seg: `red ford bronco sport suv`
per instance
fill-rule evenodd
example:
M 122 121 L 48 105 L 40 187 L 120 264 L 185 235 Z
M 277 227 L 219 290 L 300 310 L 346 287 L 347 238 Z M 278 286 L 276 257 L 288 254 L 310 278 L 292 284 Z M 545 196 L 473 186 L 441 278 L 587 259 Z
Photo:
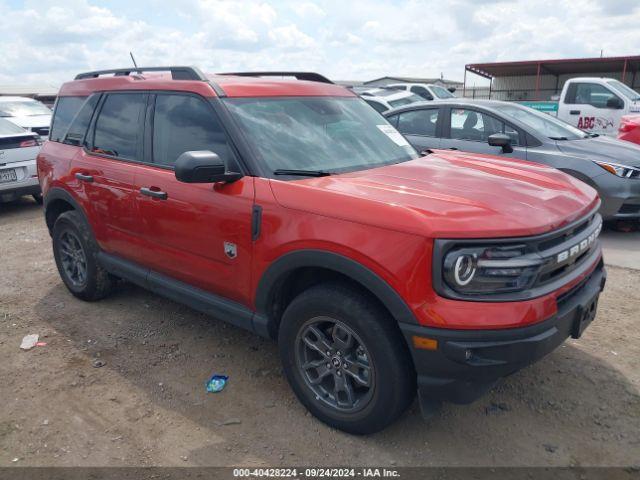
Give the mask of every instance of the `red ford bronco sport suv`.
M 318 419 L 347 432 L 363 434 L 383 429 L 405 410 L 418 390 L 422 411 L 429 414 L 443 401 L 469 403 L 502 378 L 543 357 L 570 336 L 576 339 L 593 319 L 605 276 L 598 237 L 602 225 L 596 191 L 580 181 L 542 165 L 481 155 L 439 151 L 420 156 L 382 116 L 351 92 L 313 73 L 273 72 L 207 75 L 190 66 L 89 72 L 61 86 L 49 139 L 38 156 L 38 169 L 57 268 L 67 288 L 78 298 L 92 302 L 107 295 L 118 279 L 124 279 L 266 337 L 277 339 L 285 373 L 297 397 Z

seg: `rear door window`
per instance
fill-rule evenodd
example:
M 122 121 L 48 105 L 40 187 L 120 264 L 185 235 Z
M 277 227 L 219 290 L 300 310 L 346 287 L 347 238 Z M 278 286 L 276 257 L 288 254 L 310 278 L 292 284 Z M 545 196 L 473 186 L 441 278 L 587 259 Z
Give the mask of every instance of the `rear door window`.
M 436 135 L 436 129 L 439 115 L 439 111 L 438 107 L 433 109 L 414 110 L 412 111 L 402 112 L 399 116 L 397 127 L 402 134 L 411 135 L 417 135 L 435 137 Z
M 57 142 L 62 142 L 69 126 L 74 117 L 81 108 L 87 97 L 83 96 L 72 96 L 68 97 L 59 97 L 57 101 L 52 121 L 52 125 L 50 135 L 50 140 Z
M 412 86 L 410 90 L 412 92 L 427 100 L 433 100 L 433 96 L 431 94 L 425 87 L 419 86 Z
M 92 150 L 97 153 L 109 155 L 125 159 L 137 160 L 141 158 L 142 121 L 145 108 L 147 95 L 140 93 L 113 93 L 107 95 L 96 121 L 93 145 Z
M 94 94 L 85 100 L 82 106 L 71 122 L 71 123 L 67 131 L 62 140 L 63 143 L 78 146 L 85 144 L 84 140 L 95 108 L 100 97 L 100 94 Z
M 169 94 L 159 94 L 156 99 L 153 123 L 153 162 L 165 166 L 173 166 L 180 155 L 188 151 L 211 151 L 217 154 L 227 165 L 234 162 L 234 155 L 226 134 L 215 112 L 204 100 L 191 95 Z

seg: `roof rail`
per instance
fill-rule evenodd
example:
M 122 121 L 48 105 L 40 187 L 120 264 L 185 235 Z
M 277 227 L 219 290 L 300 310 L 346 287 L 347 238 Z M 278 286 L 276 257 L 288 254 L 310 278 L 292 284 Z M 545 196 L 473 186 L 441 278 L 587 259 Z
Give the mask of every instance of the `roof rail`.
M 271 77 L 275 76 L 282 77 L 293 77 L 299 80 L 333 84 L 333 82 L 323 75 L 313 72 L 280 71 L 270 71 L 268 72 L 245 72 L 223 73 L 219 73 L 218 75 L 244 76 L 247 77 Z
M 113 74 L 115 76 L 127 76 L 132 73 L 157 72 L 171 72 L 173 80 L 192 80 L 207 81 L 207 78 L 198 68 L 190 66 L 170 66 L 166 67 L 145 67 L 135 68 L 137 67 L 115 69 L 103 70 L 87 72 L 76 75 L 75 80 L 94 78 L 97 78 L 103 75 Z

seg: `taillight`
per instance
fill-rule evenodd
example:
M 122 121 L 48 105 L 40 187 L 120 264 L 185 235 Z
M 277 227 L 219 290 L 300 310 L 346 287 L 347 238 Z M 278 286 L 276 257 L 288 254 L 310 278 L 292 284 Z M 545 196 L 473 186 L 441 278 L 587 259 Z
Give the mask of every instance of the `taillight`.
M 640 127 L 640 122 L 638 121 L 639 120 L 634 118 L 634 120 L 626 119 L 622 119 L 619 128 L 619 133 L 625 133 L 630 132 L 635 129 Z
M 28 139 L 30 140 L 25 140 L 20 142 L 19 144 L 19 148 L 32 147 L 34 147 L 39 145 L 42 143 L 38 141 L 40 140 L 32 139 Z

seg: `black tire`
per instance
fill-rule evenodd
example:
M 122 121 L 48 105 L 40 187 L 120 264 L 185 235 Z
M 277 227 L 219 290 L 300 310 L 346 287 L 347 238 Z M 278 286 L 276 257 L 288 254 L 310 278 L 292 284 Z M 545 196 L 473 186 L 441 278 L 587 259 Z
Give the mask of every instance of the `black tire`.
M 33 194 L 32 196 L 36 203 L 40 205 L 44 204 L 43 203 L 43 197 L 42 193 L 37 193 L 39 194 Z
M 75 211 L 66 211 L 57 218 L 54 225 L 52 235 L 54 256 L 59 273 L 68 290 L 75 296 L 86 301 L 94 301 L 104 298 L 112 291 L 115 283 L 114 279 L 98 264 L 97 257 L 99 249 L 91 231 L 81 214 Z M 78 264 L 77 268 L 71 267 L 74 263 Z M 68 254 L 73 252 L 73 256 Z M 71 245 L 71 249 L 67 248 Z
M 410 355 L 405 342 L 389 314 L 363 291 L 348 284 L 339 282 L 316 285 L 303 292 L 292 301 L 283 314 L 278 336 L 279 350 L 285 373 L 292 388 L 303 405 L 316 417 L 332 427 L 354 434 L 368 434 L 380 431 L 397 419 L 411 403 L 415 394 L 415 373 Z M 309 346 L 308 339 L 319 338 L 317 331 L 325 332 L 335 347 L 331 356 Z M 363 344 L 357 350 L 358 354 L 341 348 L 343 339 L 348 339 L 349 331 L 352 335 L 352 346 Z M 348 371 L 338 378 L 337 370 L 351 370 L 356 362 L 359 382 Z M 337 383 L 351 381 L 351 394 L 347 395 L 344 386 Z M 343 356 L 335 359 L 339 350 L 344 350 Z M 343 338 L 337 344 L 336 335 Z M 351 401 L 359 395 L 358 401 Z M 358 368 L 366 364 L 368 368 Z

